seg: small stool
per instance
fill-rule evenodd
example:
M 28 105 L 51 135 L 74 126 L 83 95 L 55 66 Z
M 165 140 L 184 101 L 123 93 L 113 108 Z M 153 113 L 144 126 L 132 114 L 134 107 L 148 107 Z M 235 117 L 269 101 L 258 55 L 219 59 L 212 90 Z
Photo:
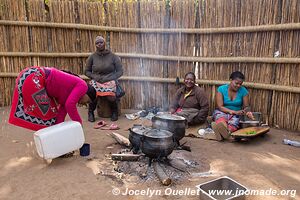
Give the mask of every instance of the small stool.
M 97 113 L 99 117 L 106 118 L 110 118 L 112 114 L 111 107 L 110 108 L 110 103 L 106 98 L 102 97 L 97 97 Z M 121 108 L 120 101 L 117 101 L 118 109 L 118 114 L 120 117 L 121 113 Z

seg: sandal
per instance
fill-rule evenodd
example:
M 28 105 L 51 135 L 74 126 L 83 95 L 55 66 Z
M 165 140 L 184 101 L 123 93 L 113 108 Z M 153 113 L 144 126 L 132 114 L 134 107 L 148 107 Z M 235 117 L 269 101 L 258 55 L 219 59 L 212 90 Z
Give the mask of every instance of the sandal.
M 101 127 L 101 130 L 116 130 L 120 129 L 118 126 L 118 125 L 112 123 L 109 127 Z
M 102 120 L 98 122 L 94 125 L 94 129 L 98 129 L 107 125 L 107 123 L 103 120 Z

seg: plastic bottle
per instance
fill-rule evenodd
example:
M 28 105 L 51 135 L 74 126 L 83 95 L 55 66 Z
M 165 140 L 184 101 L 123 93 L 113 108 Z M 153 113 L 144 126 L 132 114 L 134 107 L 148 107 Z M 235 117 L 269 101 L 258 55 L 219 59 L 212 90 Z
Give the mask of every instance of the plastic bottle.
M 215 132 L 210 128 L 205 128 L 207 129 L 200 129 L 198 130 L 198 134 L 202 136 L 213 133 Z
M 75 121 L 68 121 L 55 125 L 39 130 L 34 133 L 34 140 L 36 147 L 39 156 L 45 159 L 52 159 L 78 149 L 83 145 L 85 140 L 83 131 L 82 127 L 80 123 Z
M 285 144 L 297 147 L 300 147 L 300 142 L 298 141 L 296 141 L 285 139 L 283 141 L 284 145 Z

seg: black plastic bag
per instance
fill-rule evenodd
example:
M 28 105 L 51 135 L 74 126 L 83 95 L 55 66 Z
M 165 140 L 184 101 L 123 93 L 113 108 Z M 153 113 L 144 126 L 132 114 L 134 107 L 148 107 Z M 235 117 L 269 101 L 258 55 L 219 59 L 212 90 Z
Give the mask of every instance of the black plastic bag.
M 116 97 L 119 98 L 123 97 L 125 94 L 125 92 L 117 80 L 115 81 L 116 83 Z

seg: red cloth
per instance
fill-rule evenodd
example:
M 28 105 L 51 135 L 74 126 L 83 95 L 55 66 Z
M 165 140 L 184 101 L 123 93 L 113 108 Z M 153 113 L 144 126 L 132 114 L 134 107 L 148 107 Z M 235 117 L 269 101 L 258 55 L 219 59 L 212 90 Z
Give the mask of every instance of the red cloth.
M 38 130 L 55 124 L 56 120 L 57 112 L 57 106 L 53 98 L 48 96 L 45 87 L 45 74 L 41 67 L 29 67 L 20 72 L 20 73 L 16 80 L 16 85 L 14 91 L 12 103 L 9 120 L 9 123 L 29 129 L 34 130 Z
M 238 128 L 232 125 L 228 124 L 228 120 L 224 117 L 221 117 L 215 121 L 217 124 L 223 122 L 221 123 L 225 123 L 227 126 L 227 128 L 231 133 L 236 131 Z
M 116 96 L 116 82 L 114 80 L 103 83 L 96 82 L 95 80 L 91 80 L 89 84 L 93 86 L 94 87 L 96 91 L 96 95 L 99 96 Z

